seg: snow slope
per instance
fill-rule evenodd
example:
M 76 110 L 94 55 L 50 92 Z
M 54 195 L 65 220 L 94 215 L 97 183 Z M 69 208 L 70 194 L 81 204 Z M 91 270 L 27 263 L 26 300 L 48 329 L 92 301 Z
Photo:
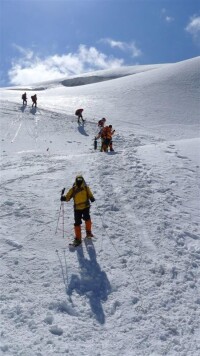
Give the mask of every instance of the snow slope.
M 1 103 L 1 195 L 0 308 L 0 355 L 19 356 L 75 355 L 86 356 L 134 356 L 159 355 L 196 356 L 200 354 L 199 328 L 200 308 L 200 234 L 199 165 L 200 61 L 198 57 L 180 63 L 157 65 L 149 70 L 129 68 L 116 72 L 113 80 L 113 70 L 90 74 L 94 81 L 101 75 L 102 80 L 91 84 L 86 79 L 86 85 L 68 87 L 59 81 L 50 83 L 42 88 L 40 84 L 32 90 L 27 85 L 28 106 L 23 108 L 21 100 L 22 88 L 0 89 Z M 82 173 L 94 194 L 96 201 L 90 206 L 95 238 L 91 243 L 85 242 L 75 251 L 69 251 L 68 244 L 73 237 L 73 203 L 60 205 L 60 194 L 62 187 L 69 189 L 78 173 Z M 115 154 L 93 151 L 93 139 L 98 131 L 97 120 L 105 116 L 116 130 L 114 141 Z M 74 114 L 75 108 L 84 107 L 85 125 L 78 126 Z M 37 91 L 39 108 L 31 109 L 30 96 Z M 81 230 L 84 237 L 84 223 Z

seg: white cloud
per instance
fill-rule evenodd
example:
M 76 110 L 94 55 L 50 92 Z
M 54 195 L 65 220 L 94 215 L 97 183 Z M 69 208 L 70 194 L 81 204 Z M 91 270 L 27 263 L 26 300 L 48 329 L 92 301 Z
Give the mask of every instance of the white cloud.
M 101 41 L 101 42 L 109 44 L 112 48 L 115 48 L 116 47 L 122 50 L 124 50 L 125 46 L 125 43 L 120 41 L 116 41 L 112 39 L 108 38 L 106 38 L 99 41 Z
M 13 60 L 12 66 L 8 73 L 9 78 L 11 85 L 18 85 L 31 84 L 39 82 L 52 80 L 79 74 L 100 69 L 104 69 L 118 67 L 124 64 L 123 59 L 117 59 L 100 52 L 94 47 L 89 48 L 84 45 L 80 45 L 77 52 L 60 55 L 55 55 L 44 58 L 29 49 L 25 49 L 17 45 L 13 45 L 21 55 L 20 58 Z
M 124 63 L 123 59 L 118 59 L 111 56 L 111 57 L 108 56 L 100 52 L 94 47 L 90 47 L 89 49 L 84 45 L 80 45 L 79 48 L 79 57 L 82 63 L 84 63 L 90 66 L 90 68 L 97 69 L 102 69 L 118 67 Z
M 117 48 L 121 50 L 126 52 L 130 52 L 133 58 L 138 57 L 142 55 L 142 51 L 137 47 L 134 41 L 129 43 L 120 41 L 116 41 L 110 38 L 104 38 L 106 39 L 101 39 L 101 42 L 108 44 L 111 48 Z
M 170 23 L 174 21 L 174 17 L 170 16 L 167 14 L 167 11 L 164 7 L 161 11 L 161 16 L 164 20 L 165 22 Z
M 165 18 L 166 22 L 170 22 L 174 21 L 174 18 L 170 16 L 166 16 Z
M 193 16 L 190 20 L 186 28 L 186 31 L 190 33 L 194 38 L 195 39 L 200 39 L 200 16 Z
M 129 48 L 132 53 L 132 57 L 137 57 L 142 55 L 142 51 L 136 46 L 135 42 L 132 42 L 129 46 Z
M 13 49 L 14 48 L 20 53 L 25 57 L 23 58 L 27 58 L 29 61 L 32 57 L 33 59 L 33 51 L 29 49 L 26 49 L 16 44 L 12 44 Z

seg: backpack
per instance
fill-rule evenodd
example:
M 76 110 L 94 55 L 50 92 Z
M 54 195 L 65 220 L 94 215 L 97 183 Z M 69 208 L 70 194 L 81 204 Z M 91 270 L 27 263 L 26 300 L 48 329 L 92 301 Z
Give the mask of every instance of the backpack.
M 107 126 L 103 128 L 101 133 L 101 137 L 103 138 L 107 138 L 107 136 L 110 130 L 108 126 Z
M 75 111 L 75 115 L 78 115 L 82 113 L 83 109 L 78 109 Z

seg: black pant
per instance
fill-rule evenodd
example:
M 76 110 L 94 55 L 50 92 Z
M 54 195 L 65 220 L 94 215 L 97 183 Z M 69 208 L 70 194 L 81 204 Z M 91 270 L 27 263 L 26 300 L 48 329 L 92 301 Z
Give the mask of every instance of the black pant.
M 78 226 L 82 224 L 82 218 L 85 221 L 90 220 L 90 209 L 89 207 L 81 210 L 74 210 L 74 219 L 75 221 L 74 226 Z

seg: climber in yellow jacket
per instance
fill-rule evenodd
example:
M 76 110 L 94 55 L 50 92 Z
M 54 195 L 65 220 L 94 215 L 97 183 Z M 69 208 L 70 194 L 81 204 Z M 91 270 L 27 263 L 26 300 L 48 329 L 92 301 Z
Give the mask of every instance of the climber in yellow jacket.
M 61 201 L 65 201 L 67 202 L 71 200 L 73 197 L 74 203 L 74 216 L 75 224 L 74 222 L 75 238 L 73 244 L 75 246 L 77 246 L 81 244 L 82 240 L 81 230 L 82 218 L 85 222 L 85 224 L 86 236 L 88 238 L 92 238 L 93 236 L 91 229 L 92 225 L 91 219 L 90 216 L 90 202 L 94 202 L 96 200 L 95 199 L 89 187 L 85 182 L 84 177 L 83 179 L 82 175 L 78 175 L 76 178 L 72 188 L 70 188 L 66 195 L 62 195 L 61 197 Z

